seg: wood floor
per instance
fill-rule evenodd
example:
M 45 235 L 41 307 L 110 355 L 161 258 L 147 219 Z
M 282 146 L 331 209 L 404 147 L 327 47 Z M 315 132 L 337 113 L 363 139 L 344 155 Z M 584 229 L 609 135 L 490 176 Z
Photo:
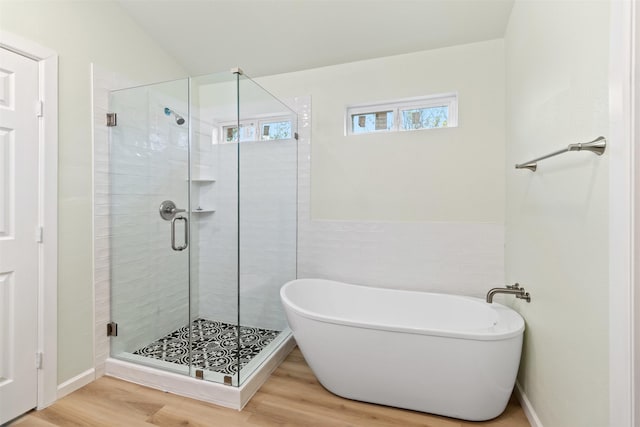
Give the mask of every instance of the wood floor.
M 475 423 L 343 399 L 328 392 L 318 383 L 297 347 L 273 374 L 242 411 L 233 410 L 158 391 L 109 377 L 103 377 L 60 400 L 45 410 L 32 412 L 10 424 L 16 427 L 91 426 L 205 426 L 209 427 L 264 426 L 360 426 L 373 427 L 384 426 L 465 427 L 469 426 L 514 427 L 529 427 L 529 423 L 517 401 L 512 399 L 503 415 L 491 421 Z

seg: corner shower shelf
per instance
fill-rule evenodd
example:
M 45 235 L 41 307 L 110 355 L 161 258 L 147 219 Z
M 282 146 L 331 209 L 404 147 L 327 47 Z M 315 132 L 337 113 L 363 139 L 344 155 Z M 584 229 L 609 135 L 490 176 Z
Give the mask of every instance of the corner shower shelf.
M 194 204 L 199 207 L 195 209 L 191 209 L 191 213 L 196 214 L 211 214 L 215 212 L 215 209 L 206 207 L 202 208 L 200 204 L 212 206 L 213 202 L 210 192 L 215 187 L 208 185 L 216 182 L 216 180 L 211 177 L 206 177 L 199 176 L 191 179 L 192 187 L 194 190 Z

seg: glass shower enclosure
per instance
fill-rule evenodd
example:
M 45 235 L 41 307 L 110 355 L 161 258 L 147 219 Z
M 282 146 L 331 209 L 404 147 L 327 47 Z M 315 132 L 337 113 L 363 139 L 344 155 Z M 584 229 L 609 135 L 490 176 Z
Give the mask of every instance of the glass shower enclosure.
M 279 301 L 279 287 L 296 277 L 297 223 L 297 116 L 293 111 L 238 70 L 114 91 L 110 93 L 110 110 L 116 114 L 110 128 L 109 175 L 111 311 L 111 357 L 159 369 L 234 386 L 240 385 L 291 335 Z

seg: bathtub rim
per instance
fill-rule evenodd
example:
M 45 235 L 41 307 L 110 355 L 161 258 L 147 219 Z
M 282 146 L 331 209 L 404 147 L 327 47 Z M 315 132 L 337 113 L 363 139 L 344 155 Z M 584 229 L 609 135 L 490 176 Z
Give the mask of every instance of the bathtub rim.
M 421 291 L 374 287 L 354 284 L 325 279 L 304 278 L 291 280 L 283 285 L 280 290 L 280 296 L 285 309 L 289 309 L 298 315 L 314 321 L 351 327 L 420 335 L 444 337 L 448 338 L 483 341 L 495 341 L 511 339 L 524 333 L 525 323 L 521 315 L 511 308 L 501 304 L 493 302 L 489 308 L 495 310 L 500 324 L 517 324 L 517 327 L 505 330 L 493 331 L 495 327 L 471 331 L 417 328 L 361 322 L 343 317 L 331 317 L 307 310 L 294 303 L 286 294 L 287 289 L 297 283 L 305 281 L 314 281 L 331 283 L 346 286 L 362 288 L 368 290 L 388 290 L 411 294 L 447 296 L 487 304 L 484 300 L 474 297 L 461 295 Z

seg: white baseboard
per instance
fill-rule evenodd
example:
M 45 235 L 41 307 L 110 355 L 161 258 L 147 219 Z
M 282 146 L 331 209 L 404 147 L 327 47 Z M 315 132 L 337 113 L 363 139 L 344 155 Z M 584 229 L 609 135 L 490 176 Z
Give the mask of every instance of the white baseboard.
M 69 394 L 73 392 L 94 381 L 95 377 L 95 372 L 94 368 L 91 368 L 66 381 L 58 386 L 57 391 L 57 399 L 60 399 Z
M 531 403 L 518 382 L 516 382 L 516 395 L 531 426 L 532 427 L 543 427 L 543 426 L 534 409 Z

